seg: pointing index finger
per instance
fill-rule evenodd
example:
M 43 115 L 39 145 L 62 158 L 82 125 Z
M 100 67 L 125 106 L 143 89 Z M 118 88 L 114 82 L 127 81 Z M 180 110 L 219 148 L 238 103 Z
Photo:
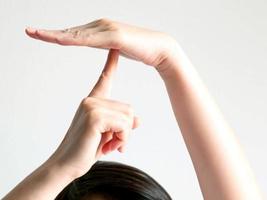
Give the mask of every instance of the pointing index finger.
M 117 67 L 119 55 L 119 50 L 113 49 L 112 48 L 109 52 L 107 60 L 103 70 L 97 82 L 92 90 L 88 96 L 95 97 L 105 97 L 103 98 L 109 97 L 109 96 L 111 92 L 112 81 Z

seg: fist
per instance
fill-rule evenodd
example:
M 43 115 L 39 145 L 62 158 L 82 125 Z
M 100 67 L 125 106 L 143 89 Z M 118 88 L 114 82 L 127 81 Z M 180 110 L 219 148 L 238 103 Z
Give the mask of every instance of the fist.
M 125 151 L 125 146 L 128 140 L 131 130 L 138 126 L 138 118 L 134 116 L 134 111 L 130 105 L 116 101 L 108 99 L 111 87 L 112 78 L 114 74 L 117 63 L 119 53 L 118 50 L 110 50 L 110 52 L 106 64 L 102 73 L 96 84 L 88 96 L 82 100 L 79 106 L 72 122 L 62 142 L 50 159 L 54 162 L 56 162 L 75 177 L 79 177 L 86 173 L 95 162 L 104 154 L 117 150 L 121 152 Z

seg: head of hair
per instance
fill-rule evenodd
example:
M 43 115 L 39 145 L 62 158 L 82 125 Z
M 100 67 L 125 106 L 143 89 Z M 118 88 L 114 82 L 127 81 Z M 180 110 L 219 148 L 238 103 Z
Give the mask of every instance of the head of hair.
M 146 173 L 141 170 L 131 166 L 117 162 L 109 161 L 97 161 L 86 174 L 78 178 L 73 181 L 62 190 L 58 195 L 55 200 L 86 200 L 95 195 L 100 195 L 103 199 L 108 200 L 171 200 L 170 196 L 162 186 L 154 179 Z

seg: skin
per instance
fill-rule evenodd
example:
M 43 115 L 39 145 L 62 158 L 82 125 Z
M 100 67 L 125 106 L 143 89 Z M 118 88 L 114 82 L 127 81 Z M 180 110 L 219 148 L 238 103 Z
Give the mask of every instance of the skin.
M 6 196 L 3 200 L 16 199 L 54 199 L 59 192 L 69 183 L 76 178 L 84 174 L 103 154 L 118 150 L 122 152 L 125 148 L 130 130 L 138 126 L 138 118 L 134 116 L 132 108 L 127 104 L 117 102 L 107 99 L 112 79 L 117 63 L 118 54 L 137 60 L 154 67 L 156 71 L 164 81 L 176 119 L 193 163 L 194 167 L 204 199 L 209 200 L 252 200 L 258 200 L 262 198 L 252 172 L 232 129 L 228 125 L 218 107 L 209 93 L 194 67 L 177 42 L 171 37 L 163 33 L 129 25 L 107 19 L 102 19 L 84 25 L 62 30 L 48 30 L 27 28 L 26 32 L 30 37 L 48 42 L 66 45 L 86 46 L 111 50 L 103 73 L 95 87 L 88 97 L 83 100 L 64 139 L 55 152 L 47 161 L 25 179 Z

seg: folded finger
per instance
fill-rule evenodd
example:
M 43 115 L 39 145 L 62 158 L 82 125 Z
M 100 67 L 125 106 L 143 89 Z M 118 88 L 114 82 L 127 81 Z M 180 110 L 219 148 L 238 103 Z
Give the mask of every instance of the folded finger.
M 126 150 L 126 144 L 121 145 L 118 149 L 118 150 L 120 153 L 124 153 Z
M 133 122 L 133 124 L 132 129 L 135 129 L 140 126 L 140 118 L 135 116 Z
M 119 139 L 114 135 L 113 134 L 113 138 L 102 147 L 102 153 L 106 154 L 110 152 L 116 150 L 114 149 L 118 149 L 122 144 L 122 141 Z

